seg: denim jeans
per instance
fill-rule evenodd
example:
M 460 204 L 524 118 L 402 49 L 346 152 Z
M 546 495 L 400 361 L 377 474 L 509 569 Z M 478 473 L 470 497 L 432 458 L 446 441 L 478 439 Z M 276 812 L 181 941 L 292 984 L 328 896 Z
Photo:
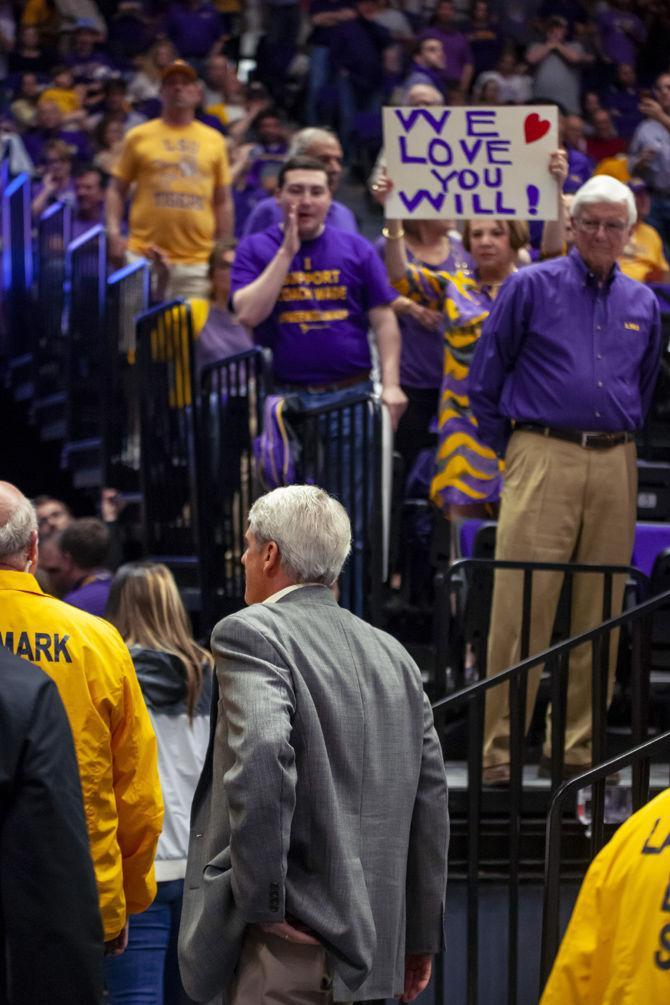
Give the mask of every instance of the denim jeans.
M 308 125 L 313 126 L 321 124 L 324 116 L 320 113 L 319 102 L 322 91 L 329 82 L 331 71 L 330 49 L 326 46 L 315 46 L 311 48 L 310 56 L 308 80 L 307 109 L 306 113 Z
M 128 947 L 120 957 L 106 957 L 104 966 L 109 1005 L 188 1005 L 191 1001 L 183 990 L 178 970 L 177 943 L 183 891 L 183 879 L 158 883 L 158 891 L 155 900 L 143 913 L 130 918 Z
M 665 196 L 654 194 L 651 201 L 651 210 L 646 218 L 646 222 L 658 231 L 662 239 L 666 258 L 670 256 L 670 196 Z

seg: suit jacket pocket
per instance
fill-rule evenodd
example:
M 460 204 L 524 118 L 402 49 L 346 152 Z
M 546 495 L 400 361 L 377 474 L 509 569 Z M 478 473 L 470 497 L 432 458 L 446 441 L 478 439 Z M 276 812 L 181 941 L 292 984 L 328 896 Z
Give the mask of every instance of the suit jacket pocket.
M 199 886 L 185 887 L 179 938 L 179 958 L 182 981 L 189 996 L 198 1002 L 208 1002 L 216 996 L 220 996 L 232 978 L 239 959 L 246 924 L 236 907 L 233 896 L 229 849 L 226 848 L 209 861 L 204 868 Z

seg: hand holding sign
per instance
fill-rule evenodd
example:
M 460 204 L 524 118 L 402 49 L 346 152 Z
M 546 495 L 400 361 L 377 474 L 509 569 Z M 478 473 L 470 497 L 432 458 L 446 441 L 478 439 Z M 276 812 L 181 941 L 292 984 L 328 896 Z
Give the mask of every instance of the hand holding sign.
M 557 219 L 557 185 L 548 168 L 550 152 L 557 147 L 557 109 L 550 107 L 531 108 L 518 106 L 494 108 L 384 108 L 384 138 L 389 177 L 393 180 L 393 188 L 385 203 L 385 215 L 390 218 L 471 218 L 475 217 Z

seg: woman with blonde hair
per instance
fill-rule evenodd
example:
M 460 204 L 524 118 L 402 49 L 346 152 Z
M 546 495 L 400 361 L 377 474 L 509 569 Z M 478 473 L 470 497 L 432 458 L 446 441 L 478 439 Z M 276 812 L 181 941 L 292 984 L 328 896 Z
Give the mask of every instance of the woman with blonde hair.
M 165 804 L 164 828 L 158 844 L 156 859 L 157 897 L 144 913 L 130 918 L 128 947 L 122 956 L 106 959 L 106 978 L 110 1005 L 150 1003 L 157 1005 L 174 1005 L 188 1001 L 180 981 L 177 957 L 177 942 L 187 853 L 191 804 L 209 739 L 209 712 L 213 658 L 193 640 L 188 618 L 174 579 L 167 566 L 145 560 L 120 566 L 112 582 L 105 616 L 118 629 L 129 649 L 158 742 L 160 780 Z

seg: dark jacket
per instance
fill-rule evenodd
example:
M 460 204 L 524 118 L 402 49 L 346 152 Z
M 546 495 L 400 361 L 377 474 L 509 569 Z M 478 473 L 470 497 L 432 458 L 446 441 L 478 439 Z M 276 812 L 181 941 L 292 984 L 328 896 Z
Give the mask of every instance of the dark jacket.
M 102 1000 L 103 935 L 94 873 L 89 848 L 77 765 L 69 724 L 55 684 L 39 669 L 0 647 L 0 1005 L 95 1005 Z

